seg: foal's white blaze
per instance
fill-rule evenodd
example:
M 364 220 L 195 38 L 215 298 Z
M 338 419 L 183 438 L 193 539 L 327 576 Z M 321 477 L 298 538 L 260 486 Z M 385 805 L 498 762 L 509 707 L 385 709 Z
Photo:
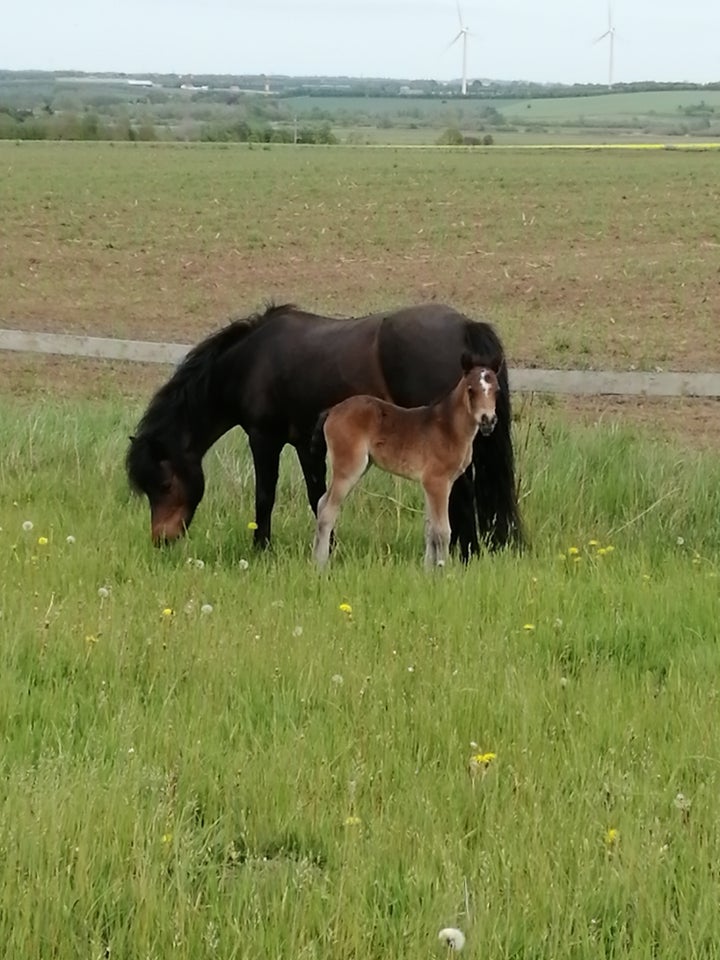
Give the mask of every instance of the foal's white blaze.
M 491 382 L 486 372 L 483 371 L 480 376 L 482 386 L 485 397 L 489 397 L 492 386 Z

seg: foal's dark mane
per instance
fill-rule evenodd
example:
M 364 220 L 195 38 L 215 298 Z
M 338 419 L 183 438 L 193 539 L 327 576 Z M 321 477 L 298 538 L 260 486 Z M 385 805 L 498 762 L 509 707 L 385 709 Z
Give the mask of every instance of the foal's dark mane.
M 219 359 L 232 347 L 276 315 L 296 309 L 292 304 L 269 304 L 264 311 L 255 313 L 245 318 L 237 318 L 196 345 L 183 359 L 169 380 L 157 390 L 140 421 L 126 458 L 126 468 L 131 485 L 136 488 L 140 469 L 147 453 L 147 443 L 159 437 L 166 445 L 169 438 L 178 437 L 178 422 L 194 427 L 204 420 L 212 394 L 214 369 Z

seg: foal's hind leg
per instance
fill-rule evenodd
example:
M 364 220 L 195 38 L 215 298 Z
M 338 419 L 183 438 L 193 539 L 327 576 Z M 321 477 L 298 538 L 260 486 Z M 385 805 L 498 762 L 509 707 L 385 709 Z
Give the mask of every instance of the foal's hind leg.
M 316 532 L 313 551 L 316 562 L 321 567 L 325 566 L 329 558 L 331 537 L 342 502 L 361 478 L 367 468 L 368 457 L 365 451 L 350 459 L 344 459 L 341 465 L 333 462 L 333 476 L 329 490 L 321 498 L 318 505 Z
M 449 501 L 451 485 L 446 479 L 423 478 L 423 485 L 425 492 L 427 516 L 425 565 L 429 570 L 433 566 L 443 566 L 447 560 L 451 535 L 449 517 Z

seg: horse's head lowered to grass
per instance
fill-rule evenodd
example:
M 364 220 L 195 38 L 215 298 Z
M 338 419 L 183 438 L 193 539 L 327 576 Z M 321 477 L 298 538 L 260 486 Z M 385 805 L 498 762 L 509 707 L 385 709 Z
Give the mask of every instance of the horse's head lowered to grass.
M 132 438 L 126 458 L 126 469 L 132 487 L 137 493 L 146 495 L 149 501 L 151 516 L 151 538 L 156 545 L 176 540 L 185 533 L 203 496 L 205 483 L 201 460 L 189 447 L 184 449 L 182 440 L 178 439 L 177 445 L 148 433 L 140 433 Z

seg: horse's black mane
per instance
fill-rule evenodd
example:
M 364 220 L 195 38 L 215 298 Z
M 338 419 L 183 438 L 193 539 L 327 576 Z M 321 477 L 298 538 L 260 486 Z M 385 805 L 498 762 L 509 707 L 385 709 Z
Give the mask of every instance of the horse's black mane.
M 297 309 L 291 304 L 276 305 L 271 303 L 263 310 L 243 318 L 236 318 L 192 348 L 180 363 L 171 377 L 154 395 L 139 423 L 126 458 L 126 468 L 131 485 L 135 486 L 144 455 L 146 446 L 142 441 L 162 438 L 164 442 L 177 435 L 177 424 L 180 416 L 184 423 L 192 423 L 203 418 L 211 395 L 214 368 L 219 358 L 229 349 L 277 314 Z

